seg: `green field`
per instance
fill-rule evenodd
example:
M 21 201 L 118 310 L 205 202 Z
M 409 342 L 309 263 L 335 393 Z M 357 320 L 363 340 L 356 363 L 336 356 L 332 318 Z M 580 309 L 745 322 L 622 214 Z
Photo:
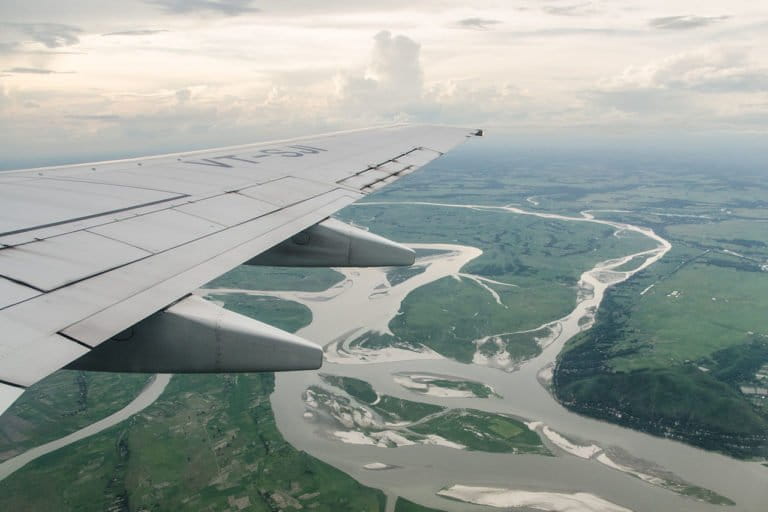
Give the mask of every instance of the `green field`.
M 484 283 L 499 295 L 502 305 L 498 304 L 487 289 L 468 277 L 456 279 L 448 277 L 414 290 L 402 304 L 400 313 L 389 326 L 396 337 L 389 342 L 425 345 L 443 355 L 469 364 L 477 348 L 472 342 L 487 335 L 500 335 L 500 344 L 487 344 L 483 349 L 488 356 L 506 352 L 516 363 L 531 358 L 541 351 L 533 335 L 507 336 L 516 331 L 532 329 L 544 323 L 564 316 L 575 306 L 576 284 L 581 274 L 601 261 L 656 247 L 646 236 L 628 232 L 615 237 L 613 227 L 591 223 L 554 220 L 513 214 L 506 212 L 417 205 L 355 206 L 343 212 L 343 217 L 368 226 L 378 233 L 408 242 L 459 243 L 481 248 L 484 254 L 467 264 L 462 271 L 508 284 Z
M 366 404 L 366 406 L 379 415 L 383 421 L 392 423 L 405 422 L 416 422 L 428 416 L 444 411 L 445 407 L 403 399 L 387 395 L 377 396 L 378 401 L 367 402 L 359 397 L 369 398 L 369 391 L 361 380 L 344 377 L 329 377 L 323 379 L 346 391 L 355 398 Z M 332 409 L 334 413 L 339 411 L 351 414 L 360 408 L 346 397 L 328 391 L 318 386 L 311 386 L 308 390 L 318 397 L 323 404 Z M 384 428 L 380 425 L 374 425 L 370 428 Z
M 359 379 L 325 374 L 320 374 L 321 378 L 326 382 L 331 385 L 344 390 L 351 396 L 356 399 L 367 404 L 372 404 L 377 400 L 378 395 L 373 388 L 368 382 Z
M 468 409 L 454 409 L 409 428 L 413 431 L 424 434 L 437 434 L 451 441 L 465 445 L 470 450 L 511 453 L 529 453 L 543 455 L 552 455 L 542 443 L 537 433 L 532 431 L 520 421 L 504 415 Z
M 474 397 L 481 398 L 500 397 L 491 387 L 480 382 L 455 378 L 447 378 L 439 376 L 423 375 L 425 374 L 412 375 L 406 374 L 399 374 L 408 377 L 415 383 L 421 384 L 426 386 L 442 388 L 471 393 Z M 416 393 L 426 393 L 428 389 L 416 389 L 403 385 L 409 390 Z
M 390 286 L 395 286 L 413 277 L 422 273 L 426 270 L 426 266 L 415 264 L 409 267 L 394 267 L 388 270 L 387 271 L 386 276 Z
M 472 393 L 475 397 L 482 398 L 487 398 L 495 396 L 499 396 L 488 386 L 478 382 L 440 379 L 430 380 L 430 384 L 440 387 L 452 389 L 460 391 L 467 391 Z
M 768 456 L 768 400 L 761 396 L 743 394 L 742 386 L 765 387 L 758 374 L 762 366 L 768 363 L 768 316 L 762 313 L 768 306 L 768 273 L 761 268 L 768 257 L 765 222 L 741 219 L 714 220 L 689 217 L 656 217 L 654 227 L 672 242 L 673 248 L 664 259 L 624 284 L 610 290 L 598 314 L 596 327 L 571 341 L 561 356 L 555 372 L 555 387 L 558 398 L 574 410 L 740 457 Z
M 397 434 L 413 442 L 425 442 L 430 435 L 437 435 L 447 440 L 464 446 L 469 450 L 509 453 L 527 453 L 551 455 L 542 443 L 538 434 L 532 431 L 523 423 L 509 416 L 468 409 L 449 409 L 436 405 L 401 399 L 387 395 L 381 395 L 370 401 L 373 391 L 364 381 L 347 377 L 323 376 L 324 381 L 345 391 L 363 404 L 358 404 L 345 396 L 337 395 L 318 386 L 311 386 L 305 394 L 305 398 L 310 398 L 318 404 L 311 408 L 335 419 L 336 424 L 333 428 L 351 429 L 376 439 L 379 432 L 395 430 Z M 389 426 L 375 421 L 355 419 L 353 426 L 349 422 L 354 418 L 372 418 L 371 414 L 366 414 L 366 408 L 378 414 Z
M 768 299 L 768 273 L 754 273 L 723 266 L 695 253 L 678 250 L 670 253 L 670 257 L 636 279 L 613 290 L 608 294 L 598 315 L 596 326 L 569 344 L 560 358 L 555 375 L 556 392 L 560 399 L 575 410 L 738 456 L 767 455 L 768 403 L 758 397 L 752 399 L 739 391 L 742 385 L 760 385 L 756 375 L 768 359 L 768 323 L 765 316 L 755 312 L 766 306 L 759 301 Z M 654 287 L 641 296 L 639 292 L 654 283 Z
M 279 325 L 285 330 L 293 332 L 310 323 L 312 318 L 311 311 L 305 306 L 296 302 L 284 300 L 268 296 L 255 296 L 236 293 L 230 294 L 209 294 L 206 299 L 222 304 L 224 308 L 249 317 L 259 319 L 268 318 L 271 325 Z
M 429 285 L 421 287 L 409 294 L 401 306 L 400 314 L 390 323 L 390 329 L 399 338 L 427 346 L 443 355 L 465 363 L 470 363 L 477 349 L 472 342 L 488 334 L 501 334 L 523 329 L 530 325 L 530 318 L 522 314 L 516 314 L 497 304 L 488 292 L 475 283 L 467 280 L 458 282 L 449 276 Z M 530 339 L 517 344 L 505 344 L 504 349 L 521 359 L 536 356 L 539 352 L 538 345 Z M 563 288 L 560 298 L 563 308 L 557 313 L 564 313 L 575 304 L 575 291 Z M 546 305 L 556 307 L 557 303 L 553 301 Z M 551 309 L 543 305 L 539 311 Z M 537 315 L 535 321 L 541 318 Z
M 125 374 L 60 370 L 32 386 L 0 417 L 0 462 L 33 447 L 64 436 L 111 414 L 127 405 L 145 385 L 148 377 L 142 374 Z
M 241 265 L 208 283 L 204 288 L 225 288 L 268 291 L 283 290 L 309 291 L 314 292 L 323 291 L 339 283 L 343 278 L 342 274 L 334 270 L 326 268 L 287 268 Z
M 421 420 L 426 417 L 443 411 L 445 407 L 424 403 L 411 401 L 397 398 L 391 396 L 385 395 L 381 397 L 380 402 L 373 407 L 376 411 L 380 413 L 387 419 L 392 422 L 404 421 L 413 422 Z

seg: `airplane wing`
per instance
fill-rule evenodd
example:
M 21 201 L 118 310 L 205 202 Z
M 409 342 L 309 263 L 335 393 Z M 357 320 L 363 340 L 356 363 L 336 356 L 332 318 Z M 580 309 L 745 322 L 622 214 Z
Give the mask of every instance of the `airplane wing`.
M 322 351 L 315 345 L 263 323 L 232 313 L 192 295 L 192 291 L 242 263 L 308 266 L 366 266 L 410 264 L 414 255 L 405 247 L 328 218 L 334 212 L 428 163 L 462 141 L 483 132 L 453 127 L 401 125 L 188 153 L 0 173 L 0 414 L 29 386 L 62 367 L 101 370 L 191 372 L 282 370 L 317 368 L 322 364 Z

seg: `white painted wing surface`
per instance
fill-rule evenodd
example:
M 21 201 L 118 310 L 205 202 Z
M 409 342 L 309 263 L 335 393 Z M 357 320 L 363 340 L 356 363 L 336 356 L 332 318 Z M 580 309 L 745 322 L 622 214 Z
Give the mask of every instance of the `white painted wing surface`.
M 98 345 L 220 275 L 315 224 L 364 195 L 410 173 L 480 131 L 453 127 L 400 125 L 259 144 L 145 158 L 0 173 L 0 414 L 29 386 L 85 354 Z

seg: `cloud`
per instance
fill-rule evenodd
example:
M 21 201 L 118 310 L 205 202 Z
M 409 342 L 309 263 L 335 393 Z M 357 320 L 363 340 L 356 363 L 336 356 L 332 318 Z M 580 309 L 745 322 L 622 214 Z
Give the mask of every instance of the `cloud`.
M 228 16 L 236 16 L 249 13 L 261 12 L 261 10 L 253 6 L 256 0 L 144 0 L 148 3 L 157 5 L 165 11 L 169 13 L 179 13 L 181 14 L 199 12 L 207 12 L 220 14 Z
M 487 30 L 493 25 L 501 24 L 503 22 L 501 20 L 491 19 L 476 17 L 470 17 L 458 21 L 456 24 L 459 28 L 462 28 L 478 30 Z
M 753 63 L 749 57 L 749 50 L 742 48 L 722 47 L 718 48 L 704 48 L 675 55 L 640 66 L 630 66 L 618 75 L 601 81 L 595 89 L 583 93 L 588 103 L 608 111 L 628 113 L 639 122 L 695 122 L 702 126 L 706 124 L 712 125 L 722 122 L 736 110 L 741 115 L 749 112 L 750 108 L 737 105 L 749 103 L 747 99 L 768 92 L 768 69 Z
M 57 48 L 65 46 L 70 46 L 79 43 L 79 35 L 83 30 L 75 26 L 56 23 L 3 23 L 2 25 L 9 28 L 15 29 L 34 41 L 42 44 L 48 48 Z
M 421 98 L 423 90 L 423 73 L 420 61 L 420 45 L 411 39 L 402 35 L 392 36 L 389 31 L 382 31 L 374 36 L 374 44 L 367 70 L 362 74 L 346 74 L 338 79 L 337 90 L 340 100 L 353 108 L 374 111 L 398 111 Z
M 122 120 L 121 116 L 112 114 L 80 114 L 76 115 L 67 115 L 63 116 L 67 119 L 86 121 L 93 121 L 112 122 Z
M 547 14 L 559 16 L 582 16 L 592 14 L 596 12 L 591 3 L 590 2 L 558 6 L 545 6 L 541 9 Z
M 619 38 L 645 36 L 647 31 L 643 31 L 631 28 L 599 27 L 559 27 L 524 30 L 498 31 L 500 39 L 516 39 L 539 38 L 567 38 L 583 36 L 596 36 L 615 37 Z
M 136 29 L 134 30 L 129 30 L 119 31 L 102 34 L 102 36 L 106 37 L 111 36 L 143 36 L 152 35 L 165 32 L 168 32 L 168 30 L 162 29 Z
M 180 89 L 176 91 L 175 96 L 178 103 L 181 104 L 188 102 L 192 98 L 192 93 L 190 89 L 186 88 L 184 89 Z
M 369 69 L 370 76 L 384 87 L 406 89 L 412 92 L 420 91 L 422 83 L 422 71 L 419 59 L 420 45 L 408 37 L 400 35 L 394 37 L 387 31 L 381 31 L 374 38 L 375 43 Z
M 53 74 L 58 72 L 52 70 L 43 68 L 25 67 L 15 67 L 3 70 L 3 72 L 7 73 L 18 74 Z
M 670 16 L 653 18 L 648 22 L 651 27 L 664 30 L 685 30 L 697 28 L 717 23 L 729 19 L 731 16 L 713 16 L 709 17 L 705 16 L 688 15 L 684 16 Z
M 19 50 L 20 46 L 19 42 L 0 42 L 0 54 L 5 54 L 14 53 Z
M 4 109 L 4 107 L 10 103 L 10 97 L 6 90 L 5 86 L 1 81 L 0 84 L 0 114 Z
M 604 82 L 608 89 L 671 89 L 690 90 L 702 92 L 741 92 L 768 91 L 768 69 L 752 64 L 749 59 L 749 52 L 742 48 L 706 48 L 682 53 L 642 66 L 630 66 L 620 75 Z

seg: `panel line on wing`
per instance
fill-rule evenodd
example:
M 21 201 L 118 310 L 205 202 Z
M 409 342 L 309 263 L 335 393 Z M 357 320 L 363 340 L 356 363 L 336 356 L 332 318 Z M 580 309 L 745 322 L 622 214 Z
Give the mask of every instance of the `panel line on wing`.
M 58 335 L 85 348 L 90 349 L 96 348 L 78 339 L 73 337 L 62 330 L 57 332 Z
M 22 385 L 18 384 L 2 379 L 0 379 L 0 384 L 1 384 L 24 390 L 26 390 L 27 386 Z
M 92 214 L 44 224 L 34 226 L 0 233 L 1 236 L 13 235 L 65 224 L 86 220 L 99 217 L 132 210 L 140 208 L 180 199 L 189 196 L 185 194 L 181 194 L 172 197 L 130 206 Z

